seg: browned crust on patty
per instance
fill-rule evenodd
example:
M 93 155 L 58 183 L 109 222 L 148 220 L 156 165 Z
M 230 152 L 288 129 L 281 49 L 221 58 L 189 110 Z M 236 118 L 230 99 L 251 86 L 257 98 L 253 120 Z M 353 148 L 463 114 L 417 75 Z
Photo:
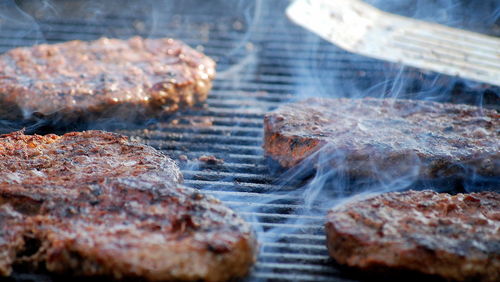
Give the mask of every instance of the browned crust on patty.
M 0 116 L 13 119 L 30 118 L 35 112 L 38 116 L 51 117 L 55 116 L 69 119 L 106 117 L 137 118 L 174 112 L 180 108 L 193 105 L 207 99 L 215 73 L 215 64 L 213 60 L 179 41 L 170 38 L 146 39 L 139 37 L 133 37 L 127 40 L 103 38 L 93 41 L 72 41 L 56 44 L 44 44 L 13 49 L 0 56 Z
M 398 175 L 413 173 L 424 180 L 445 177 L 455 177 L 470 172 L 485 176 L 500 176 L 500 116 L 496 111 L 465 105 L 412 100 L 367 98 L 363 99 L 327 99 L 314 98 L 285 105 L 266 115 L 264 121 L 264 144 L 265 154 L 279 162 L 284 167 L 293 167 L 312 155 L 314 163 L 320 158 L 327 161 L 335 168 L 345 170 L 354 177 L 375 177 L 379 171 L 388 172 Z
M 13 263 L 27 262 L 34 266 L 41 265 L 51 272 L 88 276 L 99 275 L 110 276 L 117 279 L 126 278 L 144 278 L 148 280 L 204 280 L 213 281 L 226 280 L 245 275 L 255 260 L 256 242 L 250 226 L 216 199 L 203 195 L 196 190 L 181 186 L 182 175 L 173 161 L 151 147 L 130 141 L 124 136 L 100 131 L 88 131 L 61 135 L 25 135 L 20 132 L 0 136 L 0 247 L 0 275 L 9 275 Z M 39 242 L 39 249 L 33 254 L 23 256 L 28 243 L 26 237 Z
M 498 281 L 500 277 L 500 194 L 493 192 L 487 192 L 451 195 L 446 193 L 438 193 L 431 191 L 409 191 L 383 194 L 366 199 L 358 199 L 338 206 L 329 211 L 326 222 L 327 244 L 330 255 L 341 264 L 370 270 L 385 269 L 402 269 L 411 270 L 455 280 L 471 280 Z

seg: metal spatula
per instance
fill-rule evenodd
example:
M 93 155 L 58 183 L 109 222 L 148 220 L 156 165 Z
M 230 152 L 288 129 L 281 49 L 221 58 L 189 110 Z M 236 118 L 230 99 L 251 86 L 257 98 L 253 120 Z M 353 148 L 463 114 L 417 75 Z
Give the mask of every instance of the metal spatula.
M 298 24 L 316 33 L 325 39 L 348 51 L 371 57 L 404 64 L 419 68 L 500 86 L 500 38 L 493 37 L 404 17 L 384 12 L 359 0 L 297 0 L 288 7 L 287 12 L 288 17 Z

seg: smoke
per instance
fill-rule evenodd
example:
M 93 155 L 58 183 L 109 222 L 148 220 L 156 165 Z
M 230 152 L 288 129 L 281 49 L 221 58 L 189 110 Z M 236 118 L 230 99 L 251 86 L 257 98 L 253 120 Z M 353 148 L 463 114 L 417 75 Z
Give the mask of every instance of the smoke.
M 407 67 L 397 64 L 393 64 L 347 53 L 339 48 L 333 55 L 331 51 L 328 57 L 322 56 L 327 50 L 333 50 L 329 43 L 316 37 L 316 42 L 311 41 L 310 58 L 299 67 L 310 71 L 306 75 L 315 85 L 306 84 L 303 79 L 298 79 L 297 87 L 302 88 L 300 96 L 351 97 L 394 97 L 447 102 L 475 104 L 481 106 L 494 107 L 500 100 L 499 95 L 484 90 L 484 85 L 474 82 Z M 385 11 L 405 16 L 458 28 L 494 35 L 498 25 L 498 1 L 489 1 L 441 0 L 432 0 L 382 1 L 372 0 L 367 2 Z M 290 45 L 290 55 L 294 54 L 294 47 Z M 309 42 L 309 37 L 301 37 Z M 479 104 L 486 101 L 485 105 Z
M 498 92 L 485 90 L 484 85 L 438 74 L 425 72 L 348 53 L 323 40 L 312 33 L 294 25 L 282 15 L 290 1 L 190 1 L 124 1 L 118 6 L 115 1 L 96 1 L 77 3 L 58 1 L 42 1 L 34 6 L 22 5 L 26 12 L 12 1 L 5 1 L 0 4 L 0 32 L 8 32 L 14 36 L 13 45 L 30 45 L 47 41 L 52 43 L 65 39 L 95 39 L 101 36 L 126 37 L 135 34 L 153 38 L 166 37 L 180 38 L 195 48 L 212 56 L 218 63 L 216 87 L 232 92 L 233 98 L 259 91 L 261 86 L 272 83 L 278 85 L 277 92 L 284 102 L 288 96 L 293 101 L 311 97 L 342 97 L 359 98 L 368 96 L 377 97 L 406 98 L 450 102 L 465 102 L 483 107 L 499 101 Z M 295 168 L 277 172 L 272 184 L 273 190 L 260 193 L 259 187 L 252 187 L 256 192 L 241 200 L 232 190 L 239 179 L 231 171 L 220 174 L 222 179 L 212 186 L 200 180 L 187 183 L 208 193 L 224 190 L 219 185 L 229 185 L 228 191 L 218 192 L 217 196 L 253 223 L 261 242 L 286 241 L 290 237 L 322 225 L 326 210 L 348 200 L 354 195 L 367 195 L 409 189 L 423 189 L 427 188 L 447 190 L 451 183 L 426 183 L 418 179 L 419 157 L 410 154 L 403 164 L 405 168 L 402 172 L 389 170 L 372 163 L 373 176 L 368 179 L 353 178 L 344 168 L 349 165 L 344 154 L 326 146 Z M 371 0 L 367 2 L 385 11 L 456 27 L 496 35 L 500 34 L 498 1 L 432 0 Z M 66 32 L 63 38 L 57 37 L 60 31 L 45 25 L 43 34 L 38 18 L 56 21 L 62 17 L 74 23 L 82 31 L 76 35 Z M 191 158 L 182 165 L 187 174 L 203 175 L 203 170 L 216 169 Z M 124 124 L 120 119 L 109 119 L 87 126 L 91 128 L 107 129 L 121 127 L 133 132 L 130 124 Z M 467 191 L 480 190 L 490 186 L 477 185 L 488 181 L 474 174 L 462 184 Z M 279 224 L 262 224 L 262 216 L 277 210 L 281 211 Z M 206 15 L 221 14 L 220 11 L 227 11 L 228 16 L 216 20 Z M 136 126 L 141 130 L 151 124 L 158 124 L 155 119 Z M 9 129 L 15 126 L 0 120 L 0 127 Z M 255 98 L 245 97 L 249 102 L 261 103 L 256 93 Z M 261 114 L 272 109 L 264 105 L 257 113 Z M 98 26 L 104 20 L 111 26 Z M 236 111 L 245 111 L 243 103 Z M 321 229 L 315 233 L 322 239 Z M 213 32 L 222 37 L 213 39 Z M 491 183 L 498 184 L 498 179 L 492 179 Z M 145 143 L 152 140 L 138 140 Z
M 380 98 L 401 98 L 445 102 L 473 104 L 480 108 L 487 107 L 497 108 L 500 96 L 498 91 L 485 91 L 485 86 L 479 83 L 430 72 L 423 71 L 397 64 L 392 64 L 346 52 L 310 33 L 292 26 L 288 28 L 290 36 L 307 43 L 307 48 L 299 49 L 293 40 L 284 40 L 278 44 L 287 52 L 287 58 L 297 58 L 298 60 L 288 62 L 292 79 L 295 83 L 295 95 L 291 100 L 296 101 L 311 97 L 337 98 L 341 97 L 360 98 L 369 96 Z M 403 170 L 394 170 L 378 166 L 376 162 L 371 161 L 373 175 L 368 178 L 354 178 L 344 169 L 350 165 L 347 161 L 347 156 L 327 146 L 323 147 L 294 168 L 281 172 L 280 178 L 275 181 L 277 187 L 273 194 L 301 199 L 301 208 L 294 211 L 297 216 L 286 223 L 302 227 L 314 221 L 322 224 L 321 220 L 312 220 L 308 216 L 323 216 L 328 209 L 349 200 L 353 195 L 360 196 L 411 189 L 430 189 L 440 192 L 467 192 L 497 189 L 499 177 L 485 178 L 465 167 L 461 169 L 470 177 L 461 180 L 446 178 L 431 180 L 423 180 L 418 176 L 422 160 L 415 154 L 410 154 L 398 164 Z M 385 11 L 409 17 L 491 35 L 498 35 L 498 27 L 500 20 L 498 1 L 432 0 L 368 0 L 367 2 Z M 279 227 L 268 232 L 287 233 L 289 229 Z M 430 143 L 431 139 L 424 139 L 415 142 Z M 275 25 L 290 25 L 278 21 Z M 296 187 L 292 192 L 288 187 Z M 302 230 L 293 230 L 299 234 Z
M 366 0 L 365 2 L 369 3 L 385 11 L 401 15 L 418 19 L 437 23 L 449 26 L 492 35 L 498 35 L 498 27 L 500 16 L 498 11 L 499 7 L 497 0 L 474 1 L 466 0 L 408 0 L 404 1 L 390 0 Z
M 38 23 L 28 14 L 18 7 L 14 0 L 0 1 L 0 31 L 4 34 L 13 34 L 12 45 L 20 46 L 37 44 L 44 42 L 44 37 L 40 30 Z M 0 53 L 5 50 L 0 49 Z

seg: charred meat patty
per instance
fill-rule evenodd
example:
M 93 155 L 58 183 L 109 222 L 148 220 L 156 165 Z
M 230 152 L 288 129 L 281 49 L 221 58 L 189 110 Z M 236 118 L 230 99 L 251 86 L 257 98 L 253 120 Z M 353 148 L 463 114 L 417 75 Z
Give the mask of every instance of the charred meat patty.
M 326 222 L 327 244 L 330 255 L 340 263 L 358 268 L 375 270 L 386 269 L 402 269 L 411 270 L 455 280 L 473 280 L 500 281 L 500 193 L 488 192 L 452 195 L 445 193 L 438 193 L 431 191 L 409 191 L 383 194 L 366 199 L 354 200 L 336 207 L 329 211 Z
M 203 195 L 196 190 L 181 186 L 182 175 L 173 161 L 151 147 L 130 141 L 126 137 L 101 131 L 87 131 L 62 135 L 28 135 L 18 132 L 0 136 L 0 275 L 7 276 L 11 273 L 13 264 L 21 263 L 41 267 L 51 272 L 88 276 L 109 276 L 117 279 L 126 278 L 153 280 L 205 280 L 212 281 L 225 280 L 245 275 L 255 260 L 256 243 L 250 226 L 216 199 Z
M 461 176 L 475 174 L 494 177 L 500 176 L 500 114 L 494 110 L 482 109 L 474 106 L 411 100 L 366 98 L 362 99 L 327 99 L 314 98 L 303 101 L 285 105 L 265 116 L 265 133 L 264 142 L 265 154 L 279 162 L 284 167 L 293 167 L 310 156 L 314 163 L 320 159 L 332 167 L 343 170 L 356 177 L 374 177 L 379 172 L 390 172 L 394 175 L 413 174 L 422 179 L 431 179 Z
M 92 42 L 72 41 L 56 44 L 45 44 L 28 47 L 16 48 L 0 55 L 0 117 L 15 119 L 28 119 L 35 115 L 39 117 L 62 117 L 66 119 L 88 119 L 105 116 L 117 116 L 128 119 L 173 112 L 182 107 L 191 106 L 206 99 L 215 73 L 215 64 L 213 60 L 179 41 L 170 38 L 154 39 L 144 39 L 137 36 L 126 40 L 102 38 Z

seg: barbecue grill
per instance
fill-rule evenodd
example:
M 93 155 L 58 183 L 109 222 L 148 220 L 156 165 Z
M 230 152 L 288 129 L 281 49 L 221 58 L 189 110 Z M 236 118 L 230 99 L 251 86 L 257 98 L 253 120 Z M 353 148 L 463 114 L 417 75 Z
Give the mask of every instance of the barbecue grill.
M 183 171 L 186 185 L 197 188 L 222 200 L 253 224 L 261 244 L 261 250 L 255 267 L 247 279 L 251 281 L 266 279 L 314 281 L 357 280 L 363 277 L 337 265 L 328 256 L 323 228 L 323 216 L 326 211 L 310 203 L 316 213 L 303 214 L 304 200 L 299 193 L 292 193 L 304 184 L 300 181 L 287 181 L 285 186 L 262 154 L 263 115 L 285 102 L 309 96 L 392 96 L 453 102 L 461 102 L 498 108 L 500 93 L 498 88 L 392 64 L 347 53 L 314 35 L 292 24 L 283 14 L 289 1 L 275 1 L 265 9 L 262 2 L 232 3 L 200 1 L 183 1 L 181 6 L 154 2 L 158 7 L 152 9 L 145 4 L 110 4 L 104 8 L 85 5 L 54 3 L 55 10 L 50 7 L 42 8 L 34 1 L 21 6 L 34 17 L 36 24 L 2 19 L 0 23 L 0 53 L 15 47 L 45 42 L 53 43 L 76 39 L 93 40 L 102 36 L 124 38 L 136 35 L 148 37 L 173 37 L 185 42 L 215 59 L 218 64 L 218 77 L 205 105 L 178 113 L 168 118 L 148 121 L 144 124 L 124 125 L 115 121 L 88 125 L 89 128 L 112 129 L 157 148 L 178 161 Z M 18 268 L 12 276 L 13 281 L 51 281 L 58 278 L 44 274 L 33 274 Z M 25 125 L 1 121 L 0 132 L 8 132 Z M 223 160 L 223 164 L 213 164 L 197 161 L 203 155 L 213 156 Z M 164 7 L 171 16 L 162 16 L 159 12 Z M 30 126 L 29 130 L 36 132 L 37 126 Z M 71 5 L 76 5 L 80 10 L 71 9 Z

